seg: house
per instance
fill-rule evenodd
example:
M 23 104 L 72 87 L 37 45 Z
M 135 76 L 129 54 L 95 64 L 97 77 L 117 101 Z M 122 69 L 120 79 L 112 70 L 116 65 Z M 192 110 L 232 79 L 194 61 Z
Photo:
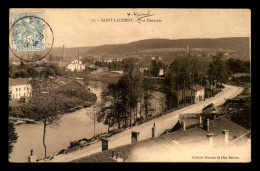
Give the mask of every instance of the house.
M 151 57 L 152 60 L 157 60 L 155 59 L 161 60 L 161 57 Z
M 148 62 L 143 62 L 138 64 L 136 64 L 140 66 L 139 71 L 140 69 L 140 72 L 144 73 L 144 71 L 148 71 L 150 67 L 150 63 Z
M 71 61 L 71 63 L 67 65 L 67 69 L 72 71 L 76 71 L 74 70 L 79 71 L 80 71 L 85 69 L 85 65 L 84 65 L 81 63 L 83 62 L 78 59 Z
M 84 162 L 96 162 L 100 163 L 115 162 L 191 162 L 205 162 L 204 156 L 217 156 L 220 154 L 226 156 L 235 156 L 240 158 L 233 158 L 224 159 L 226 158 L 217 159 L 211 158 L 206 159 L 207 162 L 250 162 L 251 158 L 250 152 L 251 146 L 251 130 L 246 129 L 223 116 L 218 117 L 218 118 L 211 120 L 205 118 L 197 120 L 195 125 L 189 128 L 185 125 L 185 121 L 181 121 L 181 127 L 176 131 L 157 136 L 154 131 L 157 128 L 155 124 L 151 127 L 151 137 L 140 141 L 138 136 L 143 132 L 133 132 L 129 135 L 131 140 L 128 144 L 109 149 L 110 145 L 109 139 L 102 139 L 102 151 L 88 156 L 77 159 L 71 162 L 79 163 Z M 203 156 L 203 159 L 199 160 L 199 158 L 193 160 L 193 156 Z
M 188 100 L 190 97 L 191 96 L 195 104 L 196 103 L 200 101 L 204 101 L 205 99 L 205 87 L 201 86 L 197 84 L 194 84 L 196 85 L 192 85 L 194 86 L 190 88 L 186 88 L 185 91 L 185 95 Z M 182 95 L 183 91 L 184 90 L 179 90 L 179 100 L 183 99 L 184 97 L 183 93 Z
M 72 71 L 77 70 L 75 71 L 80 71 L 85 69 L 85 66 L 81 63 L 83 62 L 78 59 L 75 60 L 71 61 L 71 63 L 67 65 L 67 69 Z
M 19 78 L 17 79 L 9 79 L 9 99 L 13 100 L 15 99 L 20 100 L 22 97 L 22 99 L 31 97 L 32 95 L 32 88 L 30 84 L 28 83 L 28 79 L 24 78 Z
M 82 64 L 82 61 L 80 61 L 80 56 L 78 51 L 78 59 L 71 61 L 71 63 L 66 66 L 68 67 L 65 67 L 69 70 L 73 71 L 77 70 L 75 71 L 80 71 L 85 69 L 85 65 Z
M 142 72 L 143 74 L 143 72 L 148 70 L 148 68 L 146 67 L 141 67 L 139 68 L 140 72 Z
M 194 85 L 192 89 L 193 89 L 194 93 L 194 103 L 201 101 L 204 101 L 205 99 L 205 88 L 204 87 L 197 84 L 195 85 Z
M 159 71 L 159 76 L 163 76 L 164 74 L 164 69 L 162 67 Z

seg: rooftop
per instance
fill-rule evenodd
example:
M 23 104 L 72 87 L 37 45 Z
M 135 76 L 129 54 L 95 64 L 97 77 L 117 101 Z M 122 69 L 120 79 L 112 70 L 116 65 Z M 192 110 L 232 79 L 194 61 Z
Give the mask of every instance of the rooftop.
M 148 139 L 131 144 L 127 145 L 121 146 L 101 152 L 96 153 L 73 161 L 71 162 L 115 162 L 115 160 L 111 158 L 112 150 L 116 155 L 119 151 L 119 157 L 127 162 L 146 161 L 151 161 L 148 159 L 150 154 L 152 158 L 153 157 L 159 160 L 161 156 L 157 154 L 166 154 L 167 156 L 164 160 L 170 161 L 174 157 L 179 157 L 171 154 L 180 152 L 183 150 L 180 146 L 191 145 L 193 148 L 195 144 L 204 145 L 202 144 L 208 143 L 206 135 L 209 133 L 213 133 L 214 137 L 214 141 L 213 146 L 218 148 L 221 144 L 222 140 L 222 130 L 229 130 L 229 142 L 233 141 L 238 138 L 246 134 L 251 131 L 240 126 L 235 123 L 224 117 L 220 117 L 210 121 L 210 128 L 208 132 L 200 127 L 195 127 L 190 129 L 182 130 L 178 130 L 174 132 L 159 136 L 160 137 L 152 138 Z M 148 153 L 147 159 L 139 158 L 138 154 L 142 156 Z M 174 152 L 170 153 L 169 151 Z
M 24 85 L 28 84 L 28 79 L 26 78 L 21 78 L 15 79 L 9 78 L 9 86 L 11 86 Z
M 198 91 L 205 89 L 204 87 L 197 84 L 195 85 L 193 85 L 193 90 Z

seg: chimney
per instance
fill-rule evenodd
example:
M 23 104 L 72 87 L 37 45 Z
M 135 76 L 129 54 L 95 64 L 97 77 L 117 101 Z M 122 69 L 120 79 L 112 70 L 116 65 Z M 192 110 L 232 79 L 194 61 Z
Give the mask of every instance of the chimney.
M 63 61 L 65 58 L 65 45 L 63 45 Z
M 212 133 L 208 133 L 207 135 L 208 143 L 209 147 L 213 147 L 213 134 Z
M 208 133 L 209 131 L 209 119 L 203 119 L 203 129 L 207 131 Z
M 140 132 L 136 132 L 132 131 L 131 142 L 132 143 L 138 142 L 138 137 L 139 139 Z
M 108 150 L 108 139 L 104 138 L 100 139 L 102 140 L 102 151 Z
M 223 130 L 222 133 L 223 139 L 222 137 L 223 141 L 223 145 L 226 146 L 227 146 L 229 142 L 228 137 L 229 139 L 229 131 L 227 130 Z
M 29 163 L 33 163 L 36 162 L 36 155 L 33 155 L 33 150 L 31 150 L 31 153 L 29 157 L 28 155 L 28 161 Z
M 199 125 L 203 124 L 202 123 L 202 116 L 200 115 L 198 115 Z
M 155 122 L 154 125 L 152 128 L 152 137 L 157 137 L 156 127 L 155 126 Z
M 114 158 L 114 151 L 113 149 L 111 158 Z
M 184 121 L 181 122 L 182 128 L 182 129 L 184 132 L 186 128 L 185 123 Z

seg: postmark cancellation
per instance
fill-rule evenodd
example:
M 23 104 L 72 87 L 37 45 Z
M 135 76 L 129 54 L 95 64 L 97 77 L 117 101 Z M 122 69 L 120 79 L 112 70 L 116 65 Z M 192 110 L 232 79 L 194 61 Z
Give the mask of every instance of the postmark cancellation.
M 9 15 L 11 15 L 11 19 L 10 44 L 12 51 L 17 52 L 37 51 L 41 51 L 45 50 L 45 35 L 44 31 L 45 23 L 43 19 L 45 14 L 41 11 L 37 11 L 39 12 L 14 12 Z

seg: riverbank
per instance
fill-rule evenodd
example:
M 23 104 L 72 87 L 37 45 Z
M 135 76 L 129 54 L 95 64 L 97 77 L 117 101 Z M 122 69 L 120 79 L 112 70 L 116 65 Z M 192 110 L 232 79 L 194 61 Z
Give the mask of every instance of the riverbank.
M 91 92 L 87 85 L 82 85 L 78 80 L 74 79 L 73 80 L 61 77 L 58 77 L 56 81 L 59 85 L 56 89 L 55 92 L 63 95 L 62 101 L 64 104 L 61 114 L 70 113 L 74 112 L 83 108 L 85 108 L 89 107 L 95 103 L 96 103 L 97 99 L 97 95 L 95 93 Z M 9 100 L 9 116 L 17 119 L 12 119 L 13 123 L 20 124 L 33 123 L 38 121 L 28 118 L 29 109 L 28 102 L 22 102 L 17 99 L 13 99 L 15 100 Z
M 207 99 L 203 101 L 197 103 L 172 112 L 168 114 L 155 119 L 149 121 L 142 124 L 125 130 L 109 138 L 109 149 L 119 146 L 129 144 L 131 141 L 131 132 L 134 131 L 140 132 L 139 141 L 141 141 L 151 137 L 151 128 L 155 122 L 159 134 L 163 133 L 167 129 L 171 128 L 177 123 L 179 118 L 179 114 L 192 113 L 200 113 L 204 107 L 211 103 L 213 103 L 215 107 L 219 106 L 225 102 L 225 99 L 231 99 L 235 97 L 243 91 L 243 88 L 229 85 L 225 85 L 225 88 L 219 93 L 213 97 Z M 90 155 L 101 151 L 101 143 L 95 143 L 79 150 L 70 153 L 65 155 L 66 154 L 56 156 L 51 160 L 45 162 L 70 162 L 76 159 Z
M 48 126 L 46 129 L 46 138 L 47 152 L 47 156 L 54 156 L 58 154 L 62 149 L 67 149 L 71 142 L 72 142 L 86 138 L 88 140 L 92 138 L 94 134 L 93 127 L 93 121 L 91 118 L 93 110 L 91 106 L 88 108 L 84 108 L 71 113 L 62 115 L 58 124 L 59 125 Z M 11 154 L 10 162 L 28 162 L 27 158 L 29 154 L 31 149 L 33 149 L 34 153 L 37 157 L 38 160 L 44 158 L 44 147 L 42 143 L 43 135 L 42 137 L 43 131 L 43 124 L 44 123 L 40 122 L 36 124 L 25 124 L 15 125 L 16 132 L 19 137 L 17 141 L 14 145 L 13 151 Z M 96 123 L 96 135 L 102 134 L 108 131 L 107 126 L 102 123 Z
M 157 113 L 148 117 L 149 118 L 140 119 L 140 118 L 135 121 L 137 122 L 134 122 L 132 128 L 129 127 L 125 128 L 118 129 L 114 129 L 108 133 L 104 133 L 95 137 L 93 137 L 90 139 L 88 139 L 84 138 L 74 142 L 71 143 L 74 144 L 66 149 L 61 150 L 59 154 L 56 156 L 51 157 L 48 159 L 52 159 L 60 155 L 65 155 L 71 153 L 72 153 L 85 147 L 98 142 L 103 138 L 108 138 L 114 135 L 118 134 L 122 132 L 144 124 L 156 119 L 158 119 L 162 117 L 166 117 L 167 115 L 179 110 L 186 109 L 184 108 L 188 108 L 191 106 L 196 104 L 187 103 L 185 107 L 183 103 L 181 103 L 179 107 L 180 108 L 174 108 L 166 111 L 162 113 L 157 111 Z M 222 92 L 221 90 L 216 92 L 219 92 L 215 94 L 213 95 L 217 97 L 218 93 Z M 156 97 L 160 99 L 159 95 L 157 94 L 156 94 L 157 95 Z M 203 107 L 205 107 L 204 105 Z
M 59 126 L 48 126 L 46 133 L 47 155 L 51 157 L 55 156 L 63 149 L 67 149 L 71 142 L 73 142 L 84 139 L 84 138 L 89 140 L 93 137 L 94 133 L 93 120 L 93 110 L 92 106 L 86 108 L 82 107 L 68 113 L 63 114 L 59 122 Z M 14 148 L 11 154 L 10 162 L 27 162 L 27 158 L 31 149 L 33 149 L 37 159 L 42 159 L 44 156 L 44 150 L 42 142 L 43 125 L 42 122 L 35 124 L 28 124 L 24 122 L 23 124 L 15 125 L 16 131 L 19 137 L 17 142 L 14 144 Z M 107 83 L 98 81 L 89 81 L 86 85 L 92 93 L 96 94 L 96 95 L 99 100 L 101 92 L 107 85 Z M 108 129 L 107 126 L 102 123 L 96 123 L 96 131 L 95 135 L 101 135 L 107 132 Z
M 9 117 L 9 121 L 13 123 L 14 123 L 14 125 L 29 124 L 37 124 L 40 122 L 31 119 L 18 117 Z

